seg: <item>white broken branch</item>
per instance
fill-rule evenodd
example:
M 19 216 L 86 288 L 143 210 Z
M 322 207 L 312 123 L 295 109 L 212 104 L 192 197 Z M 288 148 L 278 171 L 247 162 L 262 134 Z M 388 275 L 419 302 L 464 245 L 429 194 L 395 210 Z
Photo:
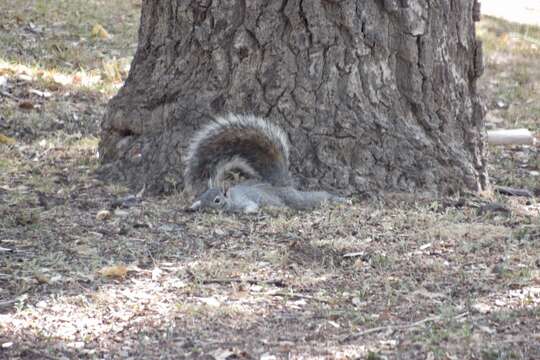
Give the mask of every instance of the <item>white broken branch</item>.
M 499 130 L 493 130 L 487 131 L 487 143 L 494 145 L 535 145 L 536 140 L 532 133 L 527 129 L 501 129 Z

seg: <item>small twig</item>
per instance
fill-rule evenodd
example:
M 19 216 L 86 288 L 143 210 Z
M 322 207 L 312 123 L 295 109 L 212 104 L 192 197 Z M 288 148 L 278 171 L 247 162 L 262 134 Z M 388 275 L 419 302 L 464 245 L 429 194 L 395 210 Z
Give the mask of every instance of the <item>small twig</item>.
M 19 102 L 20 101 L 22 100 L 13 95 L 7 92 L 0 90 L 0 95 L 2 95 L 3 96 Z
M 16 299 L 12 299 L 14 300 L 0 301 L 0 309 L 8 308 L 14 305 L 17 301 Z
M 533 197 L 534 196 L 532 192 L 531 191 L 527 189 L 523 189 L 515 188 L 504 186 L 494 186 L 494 191 L 504 195 L 515 196 L 529 197 Z
M 55 357 L 53 357 L 43 353 L 36 350 L 25 349 L 24 352 L 27 353 L 31 354 L 37 357 L 37 358 L 41 358 L 51 360 L 58 359 Z
M 294 294 L 278 292 L 276 293 L 271 293 L 270 295 L 274 296 L 283 297 L 287 297 L 300 299 L 304 299 L 313 300 L 318 302 L 327 304 L 330 303 L 328 300 L 326 300 L 312 296 L 308 295 Z
M 346 341 L 355 340 L 365 335 L 385 330 L 385 329 L 389 329 L 394 328 L 391 326 L 379 326 L 381 327 L 377 327 L 369 329 L 353 334 L 347 336 L 341 341 Z
M 346 341 L 355 340 L 365 335 L 382 331 L 387 330 L 405 330 L 417 327 L 425 323 L 437 321 L 442 319 L 442 316 L 433 316 L 414 322 L 410 324 L 400 325 L 390 325 L 377 327 L 358 332 L 354 334 L 348 335 L 340 341 Z M 469 314 L 465 312 L 456 316 L 452 319 L 459 319 Z
M 203 284 L 220 284 L 243 283 L 247 283 L 253 285 L 263 284 L 268 285 L 273 285 L 279 287 L 286 287 L 286 283 L 282 280 L 278 279 L 279 280 L 267 280 L 245 279 L 241 279 L 232 278 L 228 279 L 204 279 L 200 281 Z
M 478 213 L 479 215 L 483 215 L 489 213 L 500 213 L 504 214 L 509 215 L 512 213 L 511 209 L 506 206 L 502 204 L 496 203 L 489 203 L 487 204 L 481 205 L 478 209 Z

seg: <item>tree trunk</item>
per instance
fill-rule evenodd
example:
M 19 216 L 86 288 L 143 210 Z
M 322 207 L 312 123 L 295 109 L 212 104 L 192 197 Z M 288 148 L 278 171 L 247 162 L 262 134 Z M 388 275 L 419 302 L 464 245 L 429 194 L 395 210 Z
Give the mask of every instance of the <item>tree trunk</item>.
M 485 188 L 488 184 L 484 156 L 484 110 L 477 93 L 476 80 L 483 70 L 481 45 L 475 38 L 474 21 L 478 19 L 478 3 L 472 0 L 250 0 L 199 1 L 143 0 L 138 47 L 127 82 L 110 104 L 102 126 L 101 156 L 104 164 L 103 173 L 111 177 L 120 177 L 136 187 L 146 184 L 152 191 L 182 189 L 183 157 L 193 132 L 217 115 L 227 113 L 253 113 L 272 120 L 287 131 L 291 144 L 291 171 L 302 188 L 341 189 L 343 193 L 389 190 L 446 193 L 466 189 L 476 191 Z

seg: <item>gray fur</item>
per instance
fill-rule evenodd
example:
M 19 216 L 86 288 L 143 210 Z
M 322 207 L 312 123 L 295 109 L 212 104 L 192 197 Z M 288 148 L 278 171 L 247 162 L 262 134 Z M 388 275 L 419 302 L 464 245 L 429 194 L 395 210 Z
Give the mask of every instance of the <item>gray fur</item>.
M 186 165 L 184 176 L 187 189 L 199 189 L 205 186 L 215 187 L 222 182 L 225 173 L 235 168 L 249 175 L 254 178 L 277 183 L 287 184 L 290 177 L 288 172 L 289 164 L 289 146 L 286 134 L 281 128 L 268 121 L 252 115 L 229 114 L 223 117 L 216 118 L 214 122 L 208 124 L 196 132 L 187 150 L 187 154 L 184 161 Z M 264 169 L 256 168 L 254 163 L 249 161 L 245 154 L 237 153 L 230 155 L 216 152 L 209 154 L 204 150 L 211 146 L 225 130 L 236 129 L 236 135 L 244 133 L 249 134 L 254 131 L 269 141 L 275 152 L 280 153 L 283 157 L 280 163 L 266 164 Z M 275 167 L 270 172 L 275 178 L 269 179 L 269 173 L 265 174 L 261 172 L 270 170 L 266 165 Z M 212 161 L 210 168 L 200 166 L 211 157 Z M 254 156 L 261 156 L 265 154 L 250 154 Z
M 326 203 L 345 203 L 347 199 L 322 191 L 307 192 L 297 190 L 292 187 L 276 187 L 266 183 L 258 183 L 248 181 L 232 187 L 226 194 L 219 189 L 213 187 L 201 195 L 191 208 L 196 209 L 207 209 L 209 208 L 231 212 L 239 212 L 250 213 L 258 211 L 262 207 L 292 208 L 298 210 L 307 210 L 316 208 Z
M 189 147 L 186 162 L 185 178 L 188 189 L 208 187 L 196 200 L 191 208 L 195 210 L 208 208 L 226 211 L 251 213 L 257 211 L 262 207 L 287 207 L 299 210 L 312 209 L 328 202 L 344 202 L 345 199 L 323 191 L 307 192 L 297 190 L 290 186 L 289 161 L 289 147 L 286 135 L 282 129 L 263 119 L 250 115 L 239 115 L 229 114 L 204 127 L 196 133 Z M 226 190 L 224 179 L 227 173 L 237 169 L 252 179 L 233 186 Z
M 223 186 L 223 180 L 228 172 L 230 172 L 236 169 L 239 169 L 248 175 L 252 178 L 259 178 L 260 176 L 252 166 L 244 159 L 239 156 L 235 156 L 229 160 L 229 159 L 221 161 L 216 167 L 214 174 L 209 180 L 208 184 L 209 188 L 217 188 Z

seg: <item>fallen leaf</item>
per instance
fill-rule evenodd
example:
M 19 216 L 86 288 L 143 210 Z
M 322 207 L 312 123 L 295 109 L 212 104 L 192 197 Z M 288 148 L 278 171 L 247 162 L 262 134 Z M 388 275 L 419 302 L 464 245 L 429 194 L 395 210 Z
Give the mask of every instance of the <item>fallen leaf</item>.
M 34 79 L 33 78 L 30 74 L 22 73 L 21 74 L 17 74 L 16 78 L 19 80 L 26 82 L 30 82 Z
M 114 211 L 114 215 L 120 217 L 128 217 L 130 215 L 129 211 L 127 211 L 119 209 L 115 209 Z
M 216 349 L 209 354 L 213 359 L 218 360 L 224 360 L 236 358 L 236 356 L 235 352 L 230 349 Z
M 215 229 L 214 230 L 214 234 L 218 236 L 225 236 L 226 234 L 226 232 L 224 230 L 217 228 Z
M 70 347 L 80 350 L 84 348 L 85 344 L 84 342 L 80 341 L 77 342 L 73 342 L 68 344 L 66 344 Z
M 354 269 L 359 270 L 361 270 L 365 268 L 366 267 L 366 263 L 364 262 L 362 258 L 357 258 L 354 263 L 353 265 Z
M 29 110 L 34 108 L 34 103 L 28 100 L 21 100 L 18 105 L 20 108 Z
M 38 223 L 40 219 L 40 215 L 36 212 L 30 211 L 24 211 L 19 213 L 15 215 L 15 220 L 18 225 L 22 225 L 24 226 Z
M 443 293 L 433 292 L 431 292 L 425 289 L 420 289 L 416 291 L 415 290 L 413 294 L 419 295 L 425 298 L 430 299 L 444 298 L 447 296 Z
M 480 303 L 480 302 L 475 304 L 471 307 L 480 313 L 485 314 L 491 312 L 492 308 L 490 305 L 484 303 Z
M 5 145 L 14 144 L 16 142 L 15 139 L 12 138 L 0 133 L 0 144 L 7 144 Z
M 205 298 L 199 298 L 200 301 L 205 304 L 212 307 L 217 307 L 221 305 L 221 303 L 216 299 L 212 297 L 209 297 Z
M 96 256 L 97 254 L 97 250 L 94 246 L 90 246 L 87 244 L 82 244 L 74 247 L 74 251 L 78 253 L 79 255 L 84 256 Z
M 91 35 L 94 37 L 96 37 L 102 39 L 109 39 L 111 36 L 105 29 L 101 24 L 95 24 L 92 29 L 91 31 Z
M 157 267 L 152 270 L 152 280 L 156 281 L 157 280 L 163 275 L 163 271 L 159 268 Z
M 111 218 L 112 215 L 110 211 L 108 210 L 100 210 L 96 215 L 96 220 L 99 221 L 103 221 Z
M 364 301 L 359 297 L 353 297 L 351 300 L 352 304 L 358 307 L 363 306 L 367 304 L 368 303 Z
M 114 265 L 112 266 L 104 267 L 97 272 L 104 277 L 115 278 L 124 278 L 127 274 L 128 270 L 126 266 L 122 265 Z
M 81 85 L 82 81 L 81 75 L 77 74 L 75 74 L 74 76 L 73 74 L 72 81 L 73 85 Z
M 48 284 L 50 282 L 50 278 L 46 275 L 41 273 L 38 273 L 34 275 L 35 279 L 41 284 Z
M 52 76 L 52 80 L 57 84 L 64 86 L 65 86 L 71 83 L 72 81 L 71 77 L 67 76 L 69 75 L 61 74 L 57 73 Z
M 339 329 L 341 327 L 338 323 L 331 320 L 329 320 L 328 323 L 330 325 L 337 329 Z
M 491 335 L 496 333 L 496 330 L 487 326 L 479 325 L 478 324 L 478 328 L 484 332 Z

